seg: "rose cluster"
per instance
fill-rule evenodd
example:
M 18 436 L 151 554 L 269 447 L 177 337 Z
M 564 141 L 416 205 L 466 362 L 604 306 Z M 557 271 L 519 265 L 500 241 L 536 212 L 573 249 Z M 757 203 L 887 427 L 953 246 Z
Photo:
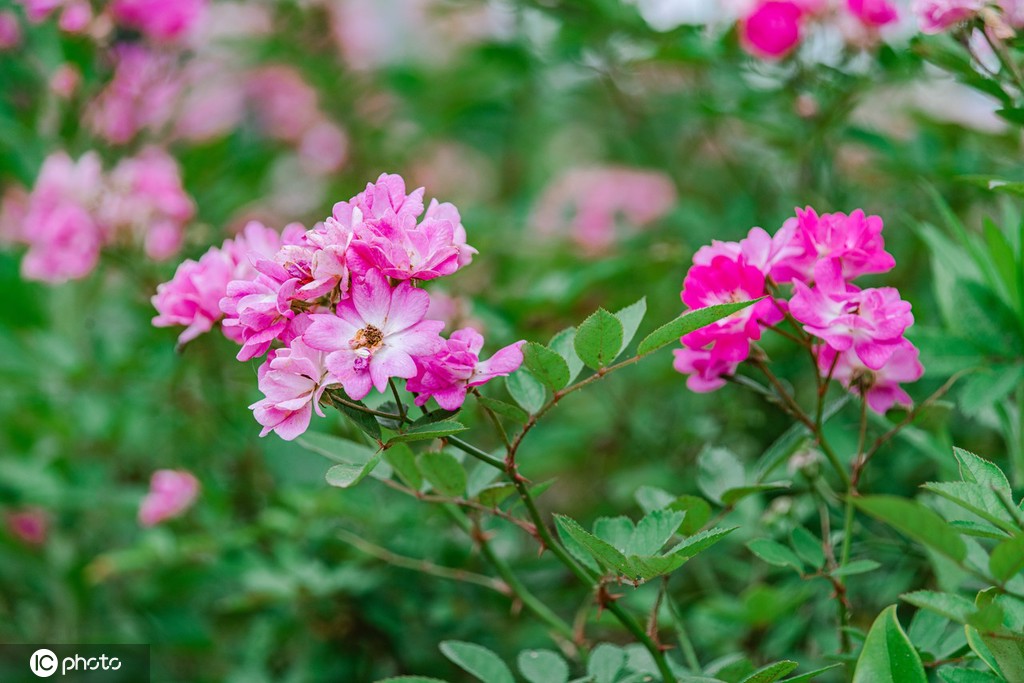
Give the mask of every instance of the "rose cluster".
M 431 296 L 417 284 L 451 274 L 470 263 L 477 250 L 469 246 L 459 212 L 453 205 L 433 200 L 425 207 L 422 187 L 408 194 L 402 177 L 384 173 L 351 200 L 337 203 L 330 217 L 308 230 L 292 223 L 280 235 L 257 223 L 250 223 L 242 234 L 210 250 L 197 261 L 182 262 L 172 280 L 159 286 L 153 302 L 159 314 L 154 320 L 156 326 L 185 325 L 178 342 L 185 343 L 219 323 L 225 335 L 241 345 L 237 358 L 244 361 L 267 354 L 257 374 L 264 399 L 250 406 L 265 435 L 274 430 L 284 439 L 292 439 L 307 430 L 313 410 L 322 416 L 320 401 L 327 388 L 340 387 L 351 400 L 362 400 L 373 388 L 384 392 L 392 378 L 404 379 L 418 406 L 433 397 L 443 409 L 458 410 L 469 389 L 516 370 L 522 362 L 521 341 L 503 348 L 484 362 L 480 358 L 484 338 L 471 327 L 454 331 L 447 340 L 439 336 L 445 322 L 426 319 Z
M 194 214 L 194 203 L 183 188 L 178 163 L 161 148 L 150 145 L 133 157 L 124 158 L 108 173 L 104 173 L 99 156 L 91 151 L 74 162 L 65 152 L 52 153 L 44 162 L 32 191 L 14 190 L 5 194 L 0 221 L 0 235 L 6 241 L 28 245 L 28 250 L 22 262 L 22 275 L 28 279 L 57 282 L 86 277 L 96 265 L 102 248 L 107 245 L 141 243 L 149 257 L 155 260 L 165 260 L 177 253 L 183 240 L 184 227 Z
M 751 343 L 760 339 L 763 330 L 786 324 L 803 334 L 814 353 L 821 376 L 837 380 L 856 394 L 863 395 L 872 409 L 883 413 L 895 404 L 909 405 L 912 401 L 899 384 L 917 380 L 923 373 L 916 349 L 903 335 L 914 322 L 910 306 L 893 287 L 861 289 L 852 282 L 861 275 L 887 272 L 895 266 L 894 258 L 884 249 L 881 218 L 863 212 L 819 214 L 809 207 L 789 218 L 773 236 L 755 226 L 741 242 L 715 242 L 698 250 L 683 283 L 682 300 L 692 310 L 712 305 L 764 298 L 753 306 L 681 338 L 684 349 L 676 350 L 675 368 L 688 376 L 687 384 L 694 392 L 717 390 L 752 353 Z M 781 287 L 789 286 L 793 294 L 787 301 Z
M 40 23 L 55 15 L 59 29 L 67 33 L 109 31 L 111 24 L 138 31 L 151 39 L 163 42 L 174 41 L 185 37 L 198 25 L 208 5 L 208 0 L 114 0 L 99 3 L 98 14 L 89 0 L 17 0 L 23 6 L 27 19 L 33 23 Z
M 980 17 L 984 18 L 987 31 L 1000 38 L 1012 37 L 1015 30 L 1024 26 L 1024 3 L 1020 0 L 913 0 L 912 9 L 923 32 L 932 34 L 946 31 L 956 26 Z
M 872 37 L 879 28 L 898 22 L 899 14 L 894 3 L 888 0 L 759 0 L 750 4 L 748 11 L 741 18 L 738 25 L 739 38 L 744 49 L 756 56 L 766 59 L 779 59 L 790 53 L 802 42 L 809 27 L 813 25 L 828 25 L 834 27 L 852 43 L 872 42 Z

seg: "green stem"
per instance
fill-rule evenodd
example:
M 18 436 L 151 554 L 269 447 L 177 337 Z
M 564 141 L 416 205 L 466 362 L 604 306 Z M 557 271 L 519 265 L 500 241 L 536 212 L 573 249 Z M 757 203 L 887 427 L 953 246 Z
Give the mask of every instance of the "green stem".
M 506 468 L 504 462 L 467 442 L 454 436 L 448 436 L 444 438 L 453 446 L 473 457 L 487 464 L 505 472 Z
M 407 418 L 407 415 L 404 403 L 401 399 L 396 385 L 393 379 L 389 378 L 388 383 L 396 403 L 399 415 L 399 422 L 406 422 Z

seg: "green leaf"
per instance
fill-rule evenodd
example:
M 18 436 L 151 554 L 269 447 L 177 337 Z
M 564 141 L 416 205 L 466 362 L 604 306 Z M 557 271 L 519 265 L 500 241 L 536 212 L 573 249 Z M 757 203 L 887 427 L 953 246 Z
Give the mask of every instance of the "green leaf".
M 969 618 L 976 613 L 976 608 L 973 602 L 966 598 L 956 594 L 922 590 L 900 595 L 901 599 L 913 605 L 939 614 L 957 623 L 966 624 Z
M 572 382 L 578 375 L 584 366 L 583 362 L 579 357 L 574 347 L 574 342 L 577 331 L 575 327 L 570 327 L 561 331 L 554 336 L 549 343 L 548 346 L 562 357 L 566 362 L 569 368 L 569 382 Z
M 380 680 L 375 683 L 448 683 L 441 679 L 432 678 L 420 676 L 399 676 Z
M 692 535 L 698 533 L 711 518 L 712 510 L 708 502 L 697 496 L 683 495 L 676 498 L 669 506 L 672 509 L 686 512 L 686 516 L 679 528 L 679 532 L 686 535 Z
M 920 657 L 898 622 L 895 605 L 887 608 L 877 617 L 868 634 L 857 663 L 853 678 L 853 683 L 927 683 L 927 679 Z
M 763 492 L 790 488 L 790 482 L 784 482 L 780 481 L 762 484 L 747 485 L 729 489 L 724 492 L 721 497 L 722 502 L 726 505 L 735 505 L 744 498 Z
M 684 314 L 657 329 L 641 341 L 638 347 L 637 354 L 641 356 L 651 353 L 673 342 L 678 342 L 681 337 L 694 331 L 712 324 L 749 306 L 762 299 L 750 301 L 716 305 L 691 311 Z
M 574 347 L 579 358 L 590 368 L 596 370 L 606 367 L 611 363 L 621 350 L 624 331 L 622 323 L 613 315 L 601 307 L 580 325 L 575 338 Z
M 1018 639 L 1007 637 L 1009 633 L 1002 629 L 999 633 L 986 633 L 967 625 L 968 639 L 970 644 L 973 635 L 981 639 L 990 654 L 991 659 L 985 659 L 991 667 L 994 662 L 997 666 L 993 669 L 1009 683 L 1024 683 L 1024 637 L 1020 633 L 1016 634 Z M 976 645 L 972 643 L 972 650 Z
M 793 661 L 785 660 L 765 666 L 753 674 L 743 679 L 740 683 L 773 683 L 794 670 L 798 667 L 798 663 Z
M 999 527 L 1012 534 L 1018 529 L 1014 516 L 1000 500 L 999 494 L 992 488 L 978 484 L 963 482 L 928 482 L 922 488 L 949 500 L 966 510 Z
M 363 432 L 379 443 L 382 436 L 381 428 L 375 417 L 369 413 L 358 410 L 336 400 L 331 396 L 330 392 L 325 392 L 332 404 L 350 420 Z M 360 401 L 352 401 L 350 398 L 345 400 L 363 407 L 367 407 Z
M 720 540 L 734 531 L 737 527 L 721 528 L 717 527 L 693 535 L 685 539 L 677 545 L 672 548 L 667 554 L 673 556 L 682 556 L 688 558 L 695 556 L 715 544 Z
M 803 563 L 797 555 L 789 548 L 773 540 L 765 538 L 760 538 L 747 542 L 748 549 L 762 560 L 770 564 L 781 567 L 790 567 L 802 574 L 805 568 Z
M 638 488 L 633 496 L 645 514 L 667 507 L 676 500 L 676 496 L 660 488 L 645 485 Z
M 389 445 L 398 443 L 435 439 L 444 437 L 467 430 L 467 427 L 458 422 L 445 420 L 416 426 L 411 426 L 405 431 L 392 437 L 387 443 Z
M 913 539 L 957 562 L 962 561 L 966 556 L 967 548 L 959 534 L 934 512 L 915 501 L 907 500 L 895 496 L 876 495 L 854 498 L 854 505 L 864 512 L 880 520 Z
M 621 648 L 606 643 L 602 643 L 593 649 L 587 661 L 587 674 L 593 678 L 594 683 L 614 683 L 626 665 L 626 653 Z
M 534 414 L 544 406 L 546 396 L 545 387 L 528 370 L 522 368 L 505 378 L 506 387 L 513 399 L 529 414 Z
M 938 668 L 938 677 L 945 683 L 1005 683 L 1005 679 L 990 672 L 969 669 L 946 667 Z
M 561 389 L 568 383 L 570 374 L 569 368 L 565 360 L 556 352 L 536 342 L 529 342 L 522 346 L 524 358 L 524 364 L 539 381 L 554 392 Z
M 525 650 L 519 653 L 517 660 L 518 667 L 524 678 L 530 683 L 565 683 L 569 680 L 570 672 L 568 665 L 560 655 L 548 650 Z
M 340 464 L 332 466 L 326 473 L 325 478 L 328 484 L 335 487 L 344 488 L 348 488 L 357 484 L 375 469 L 379 463 L 383 455 L 384 451 L 380 450 L 366 463 L 362 465 L 346 464 Z
M 967 641 L 971 649 L 990 669 L 998 674 L 1000 672 L 998 663 L 977 629 L 970 626 L 964 626 Z
M 515 493 L 516 490 L 514 485 L 510 483 L 504 483 L 498 482 L 485 487 L 477 496 L 479 503 L 490 506 L 495 507 L 511 495 Z
M 1024 570 L 1024 533 L 1000 542 L 993 550 L 989 559 L 989 569 L 995 579 L 999 582 L 1007 581 L 1017 574 Z
M 848 576 L 870 572 L 880 567 L 880 563 L 867 559 L 861 559 L 852 561 L 832 571 L 831 574 L 834 577 Z
M 966 450 L 954 447 L 953 452 L 959 464 L 961 476 L 964 482 L 974 483 L 989 487 L 1010 490 L 1010 484 L 1001 469 L 993 463 Z
M 822 541 L 805 528 L 801 526 L 797 526 L 791 532 L 791 544 L 797 555 L 812 568 L 816 569 L 821 568 L 825 561 L 825 556 L 822 546 Z
M 623 337 L 621 346 L 617 355 L 622 353 L 629 345 L 636 333 L 646 313 L 647 308 L 645 296 L 635 303 L 620 310 L 614 313 L 615 316 L 623 326 Z
M 529 416 L 526 411 L 517 406 L 498 400 L 487 397 L 480 394 L 475 394 L 478 402 L 496 414 L 507 418 L 513 421 L 523 424 L 527 421 Z
M 722 497 L 725 492 L 742 487 L 745 482 L 744 466 L 730 450 L 718 447 L 704 449 L 698 457 L 697 487 L 712 500 L 719 503 L 723 503 Z
M 452 455 L 444 451 L 438 452 L 423 452 L 417 459 L 417 465 L 423 476 L 437 492 L 445 496 L 454 497 L 462 495 L 467 485 L 467 475 L 461 463 Z
M 416 464 L 415 457 L 411 449 L 403 443 L 391 445 L 384 453 L 384 460 L 390 465 L 401 480 L 411 488 L 418 491 L 423 483 L 423 479 Z
M 809 437 L 809 432 L 803 424 L 795 422 L 759 457 L 756 467 L 756 481 L 761 482 L 777 467 L 787 460 Z M 823 424 L 835 416 L 851 399 L 852 394 L 848 392 L 826 406 L 823 415 Z
M 1024 380 L 1024 366 L 1013 364 L 993 364 L 988 367 L 980 369 L 966 379 L 959 393 L 960 407 L 965 414 L 973 416 L 980 414 L 983 410 L 999 404 Z
M 626 554 L 645 555 L 655 555 L 668 542 L 678 529 L 686 513 L 680 511 L 668 510 L 654 510 L 641 519 L 637 524 L 626 550 Z
M 515 683 L 511 672 L 501 659 L 491 651 L 481 646 L 472 643 L 457 641 L 443 641 L 440 646 L 441 652 L 452 662 L 477 678 L 484 683 Z
M 307 450 L 327 458 L 336 463 L 363 465 L 370 461 L 379 450 L 351 440 L 322 433 L 308 431 L 296 439 L 296 443 Z
M 618 516 L 616 517 L 603 517 L 595 520 L 592 530 L 594 535 L 610 544 L 624 554 L 628 552 L 628 548 L 635 532 L 635 525 L 627 516 Z
M 823 674 L 824 673 L 843 666 L 842 662 L 828 666 L 791 678 L 787 679 L 782 683 L 806 683 Z
M 952 527 L 964 534 L 976 537 L 1003 540 L 1008 538 L 1008 534 L 1004 531 L 992 525 L 982 522 L 978 522 L 966 520 L 950 520 L 949 522 Z
M 591 534 L 584 529 L 574 520 L 566 516 L 555 514 L 555 522 L 561 537 L 567 536 L 571 538 L 601 564 L 614 569 L 621 574 L 630 575 L 632 571 L 632 567 L 625 555 L 610 544 Z

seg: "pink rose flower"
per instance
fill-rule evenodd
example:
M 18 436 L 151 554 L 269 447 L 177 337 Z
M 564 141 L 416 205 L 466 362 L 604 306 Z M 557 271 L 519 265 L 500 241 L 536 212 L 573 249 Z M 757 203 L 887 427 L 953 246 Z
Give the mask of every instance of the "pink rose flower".
M 929 34 L 934 34 L 943 32 L 955 25 L 973 18 L 984 6 L 984 0 L 913 0 L 911 7 L 912 12 L 917 16 L 922 32 Z
M 790 310 L 795 319 L 803 323 L 807 332 L 826 341 L 828 345 L 839 351 L 852 350 L 864 365 L 875 370 L 880 369 L 890 358 L 902 340 L 905 330 L 913 324 L 911 305 L 902 299 L 895 288 L 875 288 L 863 290 L 847 283 L 843 278 L 839 262 L 835 258 L 818 263 L 814 270 L 815 286 L 811 288 L 799 281 L 794 282 L 795 293 L 790 303 Z
M 919 350 L 905 339 L 900 339 L 886 363 L 879 368 L 871 368 L 864 364 L 856 353 L 850 351 L 840 352 L 827 345 L 820 347 L 818 354 L 818 364 L 821 374 L 826 377 L 831 370 L 832 376 L 855 394 L 864 396 L 870 408 L 882 415 L 896 404 L 906 407 L 914 405 L 911 398 L 900 385 L 919 380 L 925 370 L 919 361 Z
M 86 110 L 86 122 L 97 135 L 114 144 L 127 144 L 142 130 L 160 130 L 172 120 L 176 103 L 182 91 L 182 80 L 176 64 L 170 55 L 158 53 L 140 45 L 119 45 L 113 49 L 115 71 L 113 78 Z
M 369 270 L 362 281 L 352 285 L 351 297 L 338 303 L 336 314 L 315 314 L 302 338 L 310 347 L 327 352 L 326 363 L 334 381 L 339 382 L 350 397 L 357 400 L 366 397 L 372 386 L 382 391 L 387 387 L 388 379 L 394 377 L 409 379 L 415 377 L 418 371 L 413 357 L 436 354 L 444 344 L 439 335 L 444 323 L 423 319 L 430 301 L 428 294 L 403 281 L 393 290 L 384 275 L 377 270 Z
M 52 92 L 62 99 L 70 99 L 76 92 L 81 82 L 81 73 L 75 65 L 66 63 L 59 66 L 54 72 L 49 81 L 49 87 Z
M 351 203 L 360 209 L 365 220 L 381 219 L 393 214 L 417 218 L 424 212 L 424 204 L 423 200 L 425 189 L 421 187 L 406 195 L 406 187 L 404 179 L 399 175 L 382 173 L 375 183 L 367 183 L 366 189 L 354 197 Z M 336 204 L 335 213 L 339 209 Z
M 40 546 L 44 544 L 47 538 L 49 529 L 49 517 L 44 509 L 36 507 L 27 507 L 21 509 L 9 511 L 6 515 L 7 527 L 10 533 L 28 545 Z
M 199 493 L 199 481 L 190 473 L 183 470 L 158 470 L 152 475 L 148 492 L 142 501 L 138 514 L 139 523 L 143 526 L 149 527 L 180 515 L 193 505 Z
M 477 332 L 469 327 L 454 332 L 435 355 L 416 358 L 418 374 L 407 382 L 406 390 L 419 394 L 415 400 L 416 405 L 423 406 L 432 396 L 441 408 L 453 411 L 459 409 L 465 400 L 469 388 L 481 385 L 498 376 L 506 376 L 516 371 L 524 361 L 520 347 L 526 342 L 520 341 L 500 349 L 488 361 L 480 361 L 479 356 L 485 339 Z
M 321 397 L 329 382 L 325 361 L 325 354 L 306 345 L 301 338 L 296 338 L 287 347 L 272 352 L 258 370 L 259 387 L 265 398 L 249 406 L 258 422 L 263 426 L 260 436 L 265 436 L 274 430 L 283 440 L 291 441 L 308 429 L 313 409 L 320 417 L 325 416 L 319 404 Z
M 792 244 L 800 249 L 799 254 L 778 262 L 772 272 L 773 278 L 781 282 L 797 279 L 807 281 L 812 277 L 815 264 L 824 259 L 838 259 L 842 267 L 842 276 L 848 280 L 864 274 L 886 272 L 895 266 L 894 257 L 884 250 L 883 227 L 882 219 L 877 216 L 866 216 L 860 208 L 847 215 L 841 212 L 818 215 L 814 209 L 808 208 L 796 210 L 797 216 L 787 220 L 783 227 L 794 231 Z
M 774 0 L 769 0 L 758 4 L 739 24 L 740 41 L 745 50 L 756 56 L 767 59 L 780 59 L 793 50 L 801 40 L 801 25 L 804 14 L 802 7 L 794 2 Z
M 22 35 L 20 24 L 15 13 L 9 10 L 0 11 L 0 51 L 7 50 L 12 50 L 21 45 Z
M 687 376 L 687 387 L 696 393 L 705 393 L 717 390 L 726 384 L 724 377 L 734 374 L 739 366 L 739 361 L 728 360 L 710 350 L 685 348 L 672 350 L 675 357 L 673 366 L 676 371 Z
M 899 14 L 895 6 L 887 0 L 847 0 L 847 9 L 864 24 L 868 26 L 879 27 L 895 22 L 899 19 Z
M 175 41 L 187 35 L 198 26 L 207 7 L 207 0 L 114 0 L 111 4 L 111 13 L 118 23 L 140 31 L 150 38 L 160 41 Z

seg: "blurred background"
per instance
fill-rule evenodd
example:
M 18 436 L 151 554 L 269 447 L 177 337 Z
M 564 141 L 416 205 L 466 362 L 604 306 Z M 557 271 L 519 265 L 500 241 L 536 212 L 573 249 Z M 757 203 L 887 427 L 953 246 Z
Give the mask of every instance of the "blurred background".
M 105 3 L 0 1 L 0 239 L 0 554 L 0 642 L 152 642 L 155 681 L 365 681 L 408 672 L 463 680 L 436 649 L 443 639 L 475 640 L 510 658 L 522 648 L 551 646 L 542 626 L 494 592 L 393 566 L 355 548 L 338 535 L 344 529 L 395 553 L 488 573 L 471 542 L 442 514 L 373 482 L 348 492 L 324 484 L 327 461 L 272 435 L 263 440 L 247 406 L 257 400 L 256 362 L 238 363 L 233 343 L 209 333 L 176 350 L 176 330 L 154 328 L 151 296 L 183 258 L 196 258 L 255 218 L 278 230 L 291 221 L 311 225 L 383 172 L 399 173 L 429 196 L 456 203 L 479 257 L 440 287 L 446 320 L 471 321 L 484 331 L 490 351 L 521 338 L 544 341 L 600 306 L 614 311 L 646 295 L 649 313 L 641 334 L 682 311 L 679 289 L 694 250 L 714 239 L 737 240 L 755 225 L 773 231 L 799 207 L 880 214 L 897 269 L 868 282 L 896 286 L 913 305 L 927 375 L 909 391 L 923 399 L 951 374 L 928 342 L 948 338 L 956 317 L 935 286 L 958 251 L 935 252 L 941 236 L 952 234 L 935 195 L 979 235 L 986 216 L 1017 226 L 1016 204 L 964 178 L 982 175 L 1021 179 L 1020 133 L 995 114 L 999 104 L 924 62 L 947 44 L 919 39 L 910 14 L 881 28 L 854 25 L 839 12 L 825 12 L 789 60 L 765 60 L 746 52 L 734 26 L 743 4 L 694 0 L 333 0 L 194 3 L 198 19 L 185 31 L 111 13 Z M 697 454 L 710 443 L 751 462 L 790 424 L 781 412 L 732 384 L 713 396 L 689 393 L 666 351 L 568 399 L 532 436 L 521 456 L 522 471 L 535 482 L 558 477 L 541 504 L 581 519 L 638 512 L 633 493 L 643 484 L 693 494 Z M 25 209 L 45 158 L 63 150 L 73 161 L 93 152 L 106 173 L 149 149 L 175 160 L 186 201 L 163 249 L 139 228 L 157 209 L 131 216 L 79 272 L 42 282 L 26 273 Z M 671 584 L 703 662 L 738 651 L 755 664 L 783 657 L 820 665 L 836 639 L 825 586 L 780 577 L 751 557 L 738 538 L 695 559 Z M 985 386 L 950 396 L 879 455 L 865 487 L 907 494 L 948 467 L 952 442 L 1008 465 L 1015 444 Z M 566 574 L 500 522 L 488 522 L 496 547 L 553 609 L 572 618 L 584 597 Z M 896 545 L 872 549 L 896 569 L 850 579 L 861 627 L 916 582 L 921 556 Z M 202 487 L 194 508 L 163 524 L 141 527 L 136 516 L 153 471 L 169 468 L 192 471 Z M 736 512 L 738 522 L 769 527 L 817 514 L 781 494 L 750 498 Z M 814 384 L 807 359 L 770 338 L 765 348 L 794 386 Z M 856 414 L 830 424 L 838 445 L 856 440 Z M 350 434 L 337 412 L 313 429 Z M 621 638 L 606 618 L 587 629 Z

